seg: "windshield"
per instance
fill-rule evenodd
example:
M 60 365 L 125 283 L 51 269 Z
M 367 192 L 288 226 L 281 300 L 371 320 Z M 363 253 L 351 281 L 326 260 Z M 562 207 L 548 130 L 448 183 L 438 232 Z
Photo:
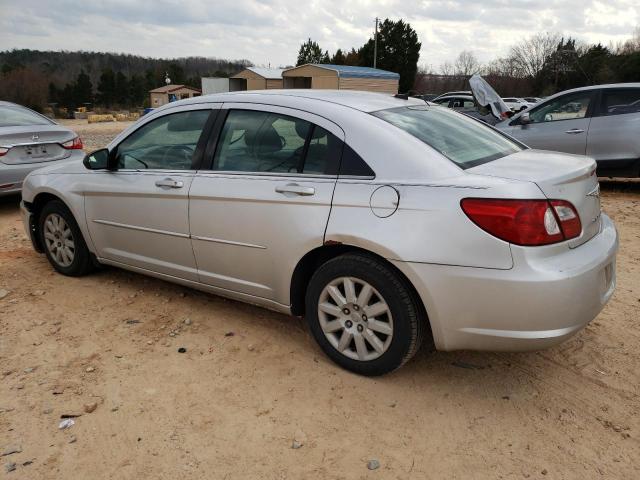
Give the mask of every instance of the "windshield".
M 21 107 L 16 107 L 0 106 L 0 127 L 37 125 L 46 125 L 51 123 L 47 119 L 32 111 Z
M 401 107 L 372 113 L 380 118 L 412 135 L 436 150 L 462 168 L 465 169 L 495 160 L 517 152 L 523 150 L 523 147 L 499 133 L 477 121 L 466 116 L 441 107 Z

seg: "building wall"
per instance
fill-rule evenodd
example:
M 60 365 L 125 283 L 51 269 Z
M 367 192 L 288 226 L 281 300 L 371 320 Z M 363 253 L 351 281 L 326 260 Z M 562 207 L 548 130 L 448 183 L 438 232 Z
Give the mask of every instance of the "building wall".
M 181 88 L 172 91 L 168 93 L 150 93 L 150 108 L 156 108 L 169 103 L 169 95 L 175 95 L 177 100 L 187 98 L 191 98 L 195 96 L 199 96 L 201 94 L 195 91 L 188 88 Z
M 151 93 L 150 96 L 150 107 L 155 108 L 157 108 L 168 103 L 168 98 L 167 94 L 163 93 Z
M 203 95 L 219 93 L 222 93 L 230 91 L 230 83 L 228 78 L 206 77 L 201 78 L 201 83 L 202 91 Z
M 267 79 L 266 82 L 266 88 L 269 89 L 282 89 L 283 87 L 283 80 L 281 79 Z
M 232 77 L 230 78 L 242 78 L 246 80 L 247 90 L 261 90 L 267 88 L 267 84 L 266 79 L 260 76 L 254 72 L 247 69 L 240 72 Z
M 340 89 L 349 90 L 360 90 L 383 93 L 396 94 L 398 93 L 399 84 L 398 80 L 367 78 L 340 78 L 339 87 Z
M 311 89 L 339 89 L 339 80 L 337 76 L 314 76 L 312 78 Z
M 338 77 L 336 71 L 309 65 L 299 67 L 293 68 L 283 72 L 284 84 L 285 88 L 309 88 L 309 82 L 302 79 L 307 78 L 311 78 L 310 88 L 315 89 L 338 89 Z

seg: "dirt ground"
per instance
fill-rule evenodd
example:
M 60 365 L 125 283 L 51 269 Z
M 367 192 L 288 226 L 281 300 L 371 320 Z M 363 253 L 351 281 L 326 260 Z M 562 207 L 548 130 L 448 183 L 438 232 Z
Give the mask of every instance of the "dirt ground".
M 537 353 L 513 354 L 467 352 L 420 354 L 396 373 L 375 379 L 360 377 L 339 369 L 322 354 L 300 320 L 109 267 L 85 278 L 67 278 L 54 273 L 44 257 L 33 252 L 19 219 L 17 198 L 0 198 L 0 297 L 0 341 L 0 474 L 11 479 L 468 479 L 525 478 L 582 479 L 640 479 L 640 182 L 603 182 L 603 207 L 614 219 L 621 235 L 616 295 L 599 317 L 573 339 L 558 347 Z M 123 125 L 76 125 L 88 149 L 104 145 Z M 80 415 L 68 430 L 58 429 L 62 415 Z M 369 471 L 367 462 L 377 459 L 380 468 Z M 91 414 L 84 411 L 92 402 L 98 405 Z

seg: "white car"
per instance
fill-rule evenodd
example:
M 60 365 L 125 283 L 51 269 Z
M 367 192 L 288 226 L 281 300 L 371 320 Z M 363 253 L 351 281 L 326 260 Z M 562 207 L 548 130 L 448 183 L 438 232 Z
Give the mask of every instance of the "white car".
M 143 117 L 103 149 L 88 155 L 83 162 L 46 168 L 30 173 L 23 186 L 22 218 L 36 250 L 44 252 L 55 270 L 66 275 L 84 275 L 100 264 L 119 267 L 306 318 L 319 345 L 336 363 L 359 374 L 380 375 L 402 366 L 424 343 L 427 348 L 517 351 L 544 348 L 566 340 L 595 318 L 613 294 L 618 237 L 613 223 L 601 210 L 594 160 L 585 157 L 530 150 L 509 137 L 465 115 L 415 99 L 400 99 L 373 93 L 300 89 L 211 95 L 170 103 Z
M 533 102 L 529 102 L 521 98 L 511 97 L 507 97 L 502 99 L 504 102 L 512 111 L 517 112 L 524 110 L 536 104 Z

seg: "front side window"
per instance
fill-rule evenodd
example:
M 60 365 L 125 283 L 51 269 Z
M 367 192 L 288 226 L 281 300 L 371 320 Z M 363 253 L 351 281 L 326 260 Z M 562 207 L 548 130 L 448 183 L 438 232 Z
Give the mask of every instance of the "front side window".
M 45 118 L 38 114 L 25 108 L 8 106 L 0 106 L 0 127 L 18 126 L 41 125 L 53 124 Z
M 133 133 L 118 145 L 116 153 L 119 169 L 149 169 L 190 170 L 192 166 L 193 155 L 205 124 L 210 114 L 210 110 L 194 110 L 166 115 L 148 123 Z
M 530 123 L 539 123 L 566 120 L 578 119 L 586 117 L 593 96 L 591 92 L 582 92 L 574 94 L 566 95 L 550 101 L 530 112 Z
M 617 115 L 640 112 L 640 88 L 634 89 L 603 89 L 602 94 L 602 105 L 601 114 L 606 116 Z
M 523 147 L 485 125 L 458 113 L 445 110 L 426 107 L 403 107 L 378 111 L 372 114 L 399 128 L 412 135 L 436 150 L 462 168 L 469 168 L 521 151 Z
M 248 110 L 230 110 L 221 133 L 214 160 L 214 170 L 236 172 L 326 174 L 332 162 L 339 160 L 341 141 L 328 131 L 305 120 L 277 113 Z

